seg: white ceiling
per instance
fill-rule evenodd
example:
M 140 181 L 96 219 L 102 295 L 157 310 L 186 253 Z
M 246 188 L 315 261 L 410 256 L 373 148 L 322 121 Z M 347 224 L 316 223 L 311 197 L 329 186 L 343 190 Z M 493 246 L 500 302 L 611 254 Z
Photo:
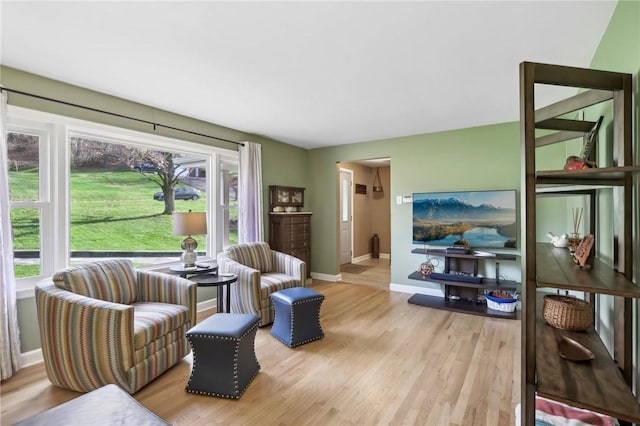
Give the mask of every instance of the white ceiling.
M 251 133 L 260 134 L 301 147 L 314 148 L 518 120 L 518 63 L 529 61 L 588 67 L 615 7 L 616 1 L 552 1 L 276 2 L 152 1 L 134 2 L 38 2 L 1 1 L 1 64 Z M 542 103 L 565 94 L 549 92 Z

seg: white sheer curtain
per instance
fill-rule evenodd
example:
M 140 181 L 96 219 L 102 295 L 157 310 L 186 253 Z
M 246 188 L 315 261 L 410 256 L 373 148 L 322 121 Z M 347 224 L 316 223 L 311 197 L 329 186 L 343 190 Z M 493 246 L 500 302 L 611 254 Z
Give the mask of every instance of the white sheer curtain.
M 238 178 L 239 190 L 238 239 L 240 243 L 249 242 L 264 241 L 262 195 L 262 177 L 261 154 L 261 145 L 250 142 L 243 142 L 245 146 L 240 146 L 239 153 L 239 174 Z
M 7 97 L 4 90 L 0 95 L 0 359 L 1 379 L 4 380 L 12 376 L 21 366 L 21 358 L 19 332 L 17 317 L 16 284 L 14 276 L 12 231 L 10 219 L 8 173 L 7 167 L 8 159 L 6 134 L 7 136 L 7 128 L 6 120 L 7 114 Z

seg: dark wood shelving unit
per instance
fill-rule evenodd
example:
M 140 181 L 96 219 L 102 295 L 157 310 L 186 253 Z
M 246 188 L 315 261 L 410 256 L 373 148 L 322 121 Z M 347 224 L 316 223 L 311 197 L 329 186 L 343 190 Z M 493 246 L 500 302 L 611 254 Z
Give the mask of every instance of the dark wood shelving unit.
M 627 181 L 625 179 L 635 173 L 640 173 L 640 166 L 623 166 L 619 167 L 609 167 L 586 169 L 574 171 L 563 170 L 543 171 L 536 172 L 536 180 L 538 185 L 551 184 L 557 184 L 592 185 L 597 184 L 609 186 L 624 186 Z
M 517 255 L 513 254 L 496 253 L 480 251 L 472 251 L 468 253 L 446 253 L 446 249 L 432 249 L 416 248 L 411 251 L 411 253 L 418 254 L 426 254 L 443 257 L 475 259 L 498 260 L 508 260 L 512 261 L 517 259 Z
M 513 312 L 506 312 L 490 309 L 484 304 L 479 304 L 471 301 L 463 300 L 450 300 L 439 297 L 420 294 L 414 294 L 409 298 L 408 302 L 414 304 L 426 307 L 445 310 L 455 312 L 480 315 L 483 316 L 507 319 L 517 319 L 518 315 L 517 311 Z
M 568 250 L 554 247 L 550 244 L 544 243 L 537 243 L 536 248 L 537 263 L 545 266 L 537 271 L 537 288 L 553 288 L 593 293 L 606 294 L 623 297 L 640 298 L 640 287 L 636 285 L 623 274 L 613 269 L 604 262 L 597 258 L 593 259 L 593 267 L 589 269 L 581 268 L 574 263 Z
M 632 75 L 628 74 L 525 62 L 520 65 L 520 84 L 521 142 L 523 158 L 521 204 L 526 213 L 522 219 L 524 225 L 522 288 L 522 425 L 533 426 L 535 422 L 535 399 L 536 395 L 608 415 L 624 421 L 640 423 L 640 404 L 631 389 L 633 368 L 632 299 L 640 299 L 640 287 L 632 282 L 635 259 L 632 252 L 632 216 L 637 207 L 632 204 L 633 176 L 640 173 L 640 166 L 633 165 L 631 122 Z M 583 269 L 573 262 L 568 250 L 555 248 L 550 244 L 536 242 L 537 229 L 536 208 L 537 197 L 558 197 L 580 195 L 591 197 L 587 224 L 596 241 L 604 237 L 596 227 L 599 210 L 595 199 L 603 188 L 616 194 L 615 219 L 612 223 L 613 255 L 609 253 L 606 262 L 594 248 L 592 253 L 595 258 L 590 269 Z M 571 332 L 550 327 L 541 317 L 542 307 L 540 290 L 545 288 L 586 292 L 584 297 L 596 302 L 600 294 L 615 296 L 614 310 L 615 320 L 611 330 L 616 337 L 612 355 L 594 328 L 584 332 Z M 571 117 L 581 117 L 577 113 L 602 102 L 612 102 L 613 114 L 601 129 L 612 129 L 611 143 L 604 145 L 612 151 L 606 156 L 612 164 L 599 164 L 598 168 L 575 170 L 536 170 L 536 148 L 589 135 L 596 121 L 564 119 L 571 113 Z M 535 89 L 545 85 L 573 87 L 578 94 L 537 110 L 534 105 Z M 560 357 L 557 342 L 563 335 L 572 338 L 592 351 L 596 358 L 585 362 L 572 362 Z M 535 129 L 559 130 L 538 137 Z
M 437 279 L 424 275 L 419 272 L 413 272 L 408 277 L 408 278 L 421 281 L 430 282 L 446 285 L 452 285 L 457 287 L 461 287 L 492 290 L 517 290 L 521 287 L 518 282 L 510 280 L 501 280 L 498 282 L 492 278 L 483 278 L 481 283 L 464 282 L 448 280 Z
M 414 271 L 407 278 L 425 282 L 440 284 L 444 287 L 444 297 L 440 297 L 420 294 L 415 294 L 409 298 L 408 302 L 414 304 L 427 307 L 463 313 L 500 318 L 518 319 L 518 312 L 504 312 L 488 308 L 485 302 L 478 299 L 478 290 L 493 290 L 516 291 L 520 289 L 520 283 L 509 280 L 497 280 L 493 278 L 482 278 L 482 282 L 478 283 L 440 279 Z M 467 253 L 448 253 L 443 249 L 427 249 L 417 248 L 410 251 L 415 254 L 426 254 L 445 258 L 445 265 L 444 272 L 448 273 L 454 270 L 477 276 L 479 260 L 516 260 L 516 255 L 475 251 Z M 452 296 L 452 292 L 461 294 L 454 295 L 462 298 L 456 301 Z
M 611 362 L 607 350 L 597 333 L 592 328 L 586 332 L 572 332 L 551 327 L 542 319 L 538 317 L 536 327 L 536 343 L 537 347 L 536 360 L 538 375 L 537 391 L 539 395 L 571 405 L 605 414 L 626 421 L 637 422 L 640 417 L 640 406 L 625 381 L 616 364 Z M 588 362 L 573 362 L 565 360 L 557 354 L 557 341 L 563 335 L 568 336 L 591 350 L 596 357 Z

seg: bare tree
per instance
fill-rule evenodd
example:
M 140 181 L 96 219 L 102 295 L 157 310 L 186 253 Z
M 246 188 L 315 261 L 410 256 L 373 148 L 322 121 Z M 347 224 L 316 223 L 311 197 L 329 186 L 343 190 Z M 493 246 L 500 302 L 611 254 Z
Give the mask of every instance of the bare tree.
M 141 159 L 153 165 L 155 172 L 146 172 L 142 167 L 140 171 L 145 177 L 159 186 L 164 196 L 164 210 L 161 214 L 172 214 L 175 208 L 174 188 L 186 170 L 182 170 L 176 174 L 178 168 L 174 161 L 174 154 L 172 153 L 155 151 L 141 150 Z
M 188 172 L 185 168 L 177 172 L 178 166 L 174 161 L 174 154 L 103 141 L 77 137 L 73 137 L 71 141 L 72 153 L 72 167 L 106 167 L 110 165 L 118 165 L 132 167 L 141 162 L 150 163 L 152 172 L 143 167 L 137 168 L 146 178 L 159 186 L 164 196 L 164 210 L 161 214 L 172 214 L 175 206 L 174 189 L 179 180 Z M 17 141 L 13 145 L 19 146 Z

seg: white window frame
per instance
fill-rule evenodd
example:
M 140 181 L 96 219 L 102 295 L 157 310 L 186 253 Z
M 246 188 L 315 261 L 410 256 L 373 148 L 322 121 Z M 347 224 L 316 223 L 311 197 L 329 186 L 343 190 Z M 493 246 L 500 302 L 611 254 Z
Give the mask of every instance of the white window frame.
M 52 201 L 53 181 L 47 178 L 51 172 L 52 156 L 51 143 L 53 127 L 42 122 L 25 119 L 8 119 L 7 128 L 7 133 L 21 133 L 37 135 L 39 139 L 38 153 L 39 157 L 38 184 L 38 200 L 10 201 L 10 209 L 34 209 L 39 211 L 39 252 L 55 253 L 54 244 L 56 233 L 54 205 Z M 18 280 L 17 290 L 22 290 L 20 283 L 24 280 L 31 289 L 35 280 L 52 267 L 54 260 L 51 256 L 44 257 L 40 256 L 40 275 L 25 278 Z
M 227 225 L 225 222 L 225 213 L 230 210 L 230 204 L 226 204 L 223 200 L 227 195 L 222 193 L 227 189 L 222 183 L 218 183 L 218 187 L 220 191 L 218 195 L 219 198 L 216 204 L 217 204 L 218 219 L 216 223 L 217 246 L 223 249 L 227 248 L 224 241 L 224 233 Z M 239 156 L 237 155 L 234 157 L 222 155 L 218 157 L 216 173 L 219 177 L 223 167 L 222 168 L 223 163 L 235 163 L 236 169 L 239 170 Z
M 33 290 L 36 283 L 70 264 L 70 149 L 69 136 L 88 136 L 115 143 L 121 143 L 138 147 L 196 155 L 205 159 L 207 182 L 207 227 L 216 232 L 210 232 L 205 236 L 207 248 L 206 255 L 213 258 L 222 250 L 221 221 L 217 220 L 221 208 L 219 191 L 221 186 L 217 185 L 221 158 L 239 159 L 237 151 L 102 124 L 14 106 L 8 104 L 7 127 L 10 131 L 42 132 L 45 137 L 41 139 L 40 166 L 40 199 L 37 203 L 41 209 L 40 239 L 41 243 L 41 275 L 16 279 L 18 299 L 33 297 Z M 32 202 L 11 203 L 11 208 L 28 206 L 34 208 Z

